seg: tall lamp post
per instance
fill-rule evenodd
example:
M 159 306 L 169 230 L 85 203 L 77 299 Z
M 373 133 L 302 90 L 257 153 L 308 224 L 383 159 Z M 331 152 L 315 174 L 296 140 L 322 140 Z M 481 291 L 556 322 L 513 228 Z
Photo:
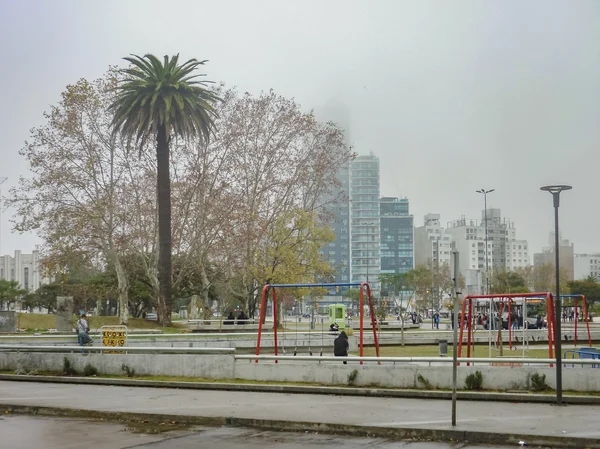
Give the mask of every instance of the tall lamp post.
M 553 197 L 553 201 L 555 220 L 555 278 L 556 285 L 555 308 L 555 345 L 556 367 L 556 405 L 563 405 L 562 394 L 562 366 L 561 323 L 561 315 L 562 317 L 560 290 L 559 246 L 559 224 L 558 213 L 560 202 L 560 192 L 572 189 L 572 186 L 566 185 L 552 185 L 541 187 L 541 191 L 546 191 L 551 193 Z
M 1 247 L 2 231 L 2 206 L 3 208 L 2 201 L 2 184 L 9 178 L 5 177 L 0 177 L 0 257 L 2 257 Z M 5 275 L 6 279 L 9 279 L 8 274 L 8 267 L 5 267 Z
M 485 223 L 484 221 L 485 233 L 485 258 L 486 282 L 486 286 L 485 295 L 489 294 L 489 272 L 488 249 L 488 230 L 487 207 L 487 194 L 491 193 L 495 191 L 495 189 L 485 190 L 486 189 L 481 189 L 476 191 L 476 192 L 484 195 L 484 217 Z
M 485 294 L 489 296 L 489 270 L 488 247 L 488 229 L 487 206 L 487 194 L 494 192 L 496 189 L 485 190 L 484 188 L 476 191 L 478 193 L 484 195 L 484 211 L 485 243 Z M 493 303 L 492 299 L 489 299 L 489 309 L 487 322 L 488 324 L 488 346 L 489 356 L 491 359 L 492 345 L 492 329 L 494 326 L 495 320 L 493 316 Z

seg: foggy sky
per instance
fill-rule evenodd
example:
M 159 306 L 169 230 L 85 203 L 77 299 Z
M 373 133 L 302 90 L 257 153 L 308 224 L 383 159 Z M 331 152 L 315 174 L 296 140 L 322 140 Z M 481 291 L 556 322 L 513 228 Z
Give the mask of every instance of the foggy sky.
M 17 154 L 32 127 L 44 123 L 42 113 L 58 101 L 65 86 L 83 77 L 91 79 L 101 76 L 110 65 L 123 65 L 121 58 L 131 53 L 180 54 L 182 58 L 210 59 L 205 69 L 209 78 L 255 94 L 272 88 L 281 95 L 295 98 L 307 111 L 335 104 L 348 111 L 338 120 L 348 122 L 350 141 L 359 154 L 375 153 L 381 160 L 381 195 L 408 197 L 418 227 L 427 212 L 440 212 L 444 223 L 461 217 L 480 218 L 484 200 L 475 189 L 497 189 L 488 198 L 488 207 L 497 207 L 517 225 L 517 238 L 529 239 L 531 254 L 546 245 L 553 223 L 552 197 L 538 188 L 547 184 L 573 184 L 573 190 L 563 194 L 560 211 L 562 236 L 574 242 L 576 253 L 600 251 L 598 232 L 598 146 L 600 134 L 600 1 L 560 1 L 446 1 L 253 0 L 185 1 L 117 0 L 55 1 L 4 0 L 0 1 L 0 48 L 3 60 L 0 82 L 2 86 L 0 176 L 9 176 L 2 193 L 28 171 L 24 160 Z M 38 241 L 34 236 L 10 233 L 9 210 L 2 217 L 1 253 L 30 252 Z

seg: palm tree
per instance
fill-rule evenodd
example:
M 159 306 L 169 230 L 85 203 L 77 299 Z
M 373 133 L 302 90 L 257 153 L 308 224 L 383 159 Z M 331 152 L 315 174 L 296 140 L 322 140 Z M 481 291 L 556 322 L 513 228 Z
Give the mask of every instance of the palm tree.
M 129 145 L 133 141 L 143 150 L 148 139 L 156 139 L 158 216 L 159 224 L 159 273 L 160 295 L 158 306 L 159 312 L 159 320 L 164 323 L 170 323 L 172 300 L 171 296 L 172 268 L 170 166 L 170 141 L 173 136 L 187 139 L 198 138 L 207 143 L 214 128 L 214 119 L 216 115 L 213 104 L 220 100 L 215 92 L 206 88 L 207 81 L 197 80 L 204 74 L 196 74 L 196 69 L 206 62 L 193 59 L 178 65 L 179 55 L 171 57 L 164 56 L 164 63 L 153 55 L 148 54 L 143 57 L 132 55 L 124 59 L 133 65 L 121 71 L 126 77 L 117 85 L 115 101 L 109 106 L 114 115 L 112 123 L 114 133 L 119 134 L 127 139 Z

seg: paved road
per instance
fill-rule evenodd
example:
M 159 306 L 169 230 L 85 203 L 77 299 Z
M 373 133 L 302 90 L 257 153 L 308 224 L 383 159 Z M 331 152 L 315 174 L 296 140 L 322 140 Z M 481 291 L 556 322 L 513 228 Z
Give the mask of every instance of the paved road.
M 305 422 L 405 428 L 452 429 L 450 422 L 451 402 L 446 400 L 354 397 L 348 396 L 212 391 L 60 384 L 0 381 L 0 404 L 58 407 L 118 412 L 149 413 L 213 417 L 230 417 Z M 517 434 L 521 435 L 574 436 L 600 439 L 600 429 L 597 425 L 600 408 L 596 406 L 570 406 L 562 407 L 540 404 L 461 401 L 458 405 L 458 430 Z
M 408 448 L 415 449 L 443 449 L 464 448 L 464 445 L 422 442 L 401 442 L 371 438 L 355 438 L 307 433 L 268 432 L 235 428 L 194 429 L 155 434 L 134 433 L 122 425 L 90 421 L 55 418 L 40 418 L 21 416 L 0 417 L 1 447 L 13 449 L 30 449 L 34 448 L 53 449 L 206 449 L 296 449 L 329 449 L 333 448 L 354 449 L 369 449 L 375 447 L 382 449 Z M 470 449 L 478 449 L 478 446 L 466 446 Z

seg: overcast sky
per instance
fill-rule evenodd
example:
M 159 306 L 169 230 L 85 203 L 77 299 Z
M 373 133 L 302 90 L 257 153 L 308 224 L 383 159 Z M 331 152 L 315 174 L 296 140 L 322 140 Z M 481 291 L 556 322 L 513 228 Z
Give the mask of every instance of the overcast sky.
M 372 152 L 381 158 L 381 195 L 408 197 L 417 227 L 427 212 L 441 213 L 443 223 L 465 216 L 479 219 L 484 200 L 475 189 L 497 189 L 488 198 L 490 207 L 497 207 L 516 224 L 518 238 L 528 239 L 533 253 L 546 245 L 553 223 L 552 199 L 538 187 L 548 184 L 573 184 L 573 190 L 562 195 L 561 234 L 575 243 L 576 253 L 600 251 L 598 206 L 600 121 L 600 0 L 537 1 L 311 0 L 192 0 L 188 1 L 112 0 L 60 1 L 0 0 L 0 49 L 3 60 L 0 81 L 2 87 L 0 175 L 9 178 L 3 187 L 3 195 L 28 168 L 18 154 L 31 127 L 43 124 L 43 112 L 58 101 L 66 85 L 84 77 L 93 80 L 130 53 L 181 54 L 182 58 L 210 59 L 206 68 L 209 78 L 255 94 L 273 88 L 277 93 L 294 98 L 307 110 L 335 104 L 348 110 L 339 120 L 347 122 L 351 142 L 359 154 Z M 34 236 L 11 233 L 8 210 L 2 216 L 1 253 L 30 252 L 38 242 Z

